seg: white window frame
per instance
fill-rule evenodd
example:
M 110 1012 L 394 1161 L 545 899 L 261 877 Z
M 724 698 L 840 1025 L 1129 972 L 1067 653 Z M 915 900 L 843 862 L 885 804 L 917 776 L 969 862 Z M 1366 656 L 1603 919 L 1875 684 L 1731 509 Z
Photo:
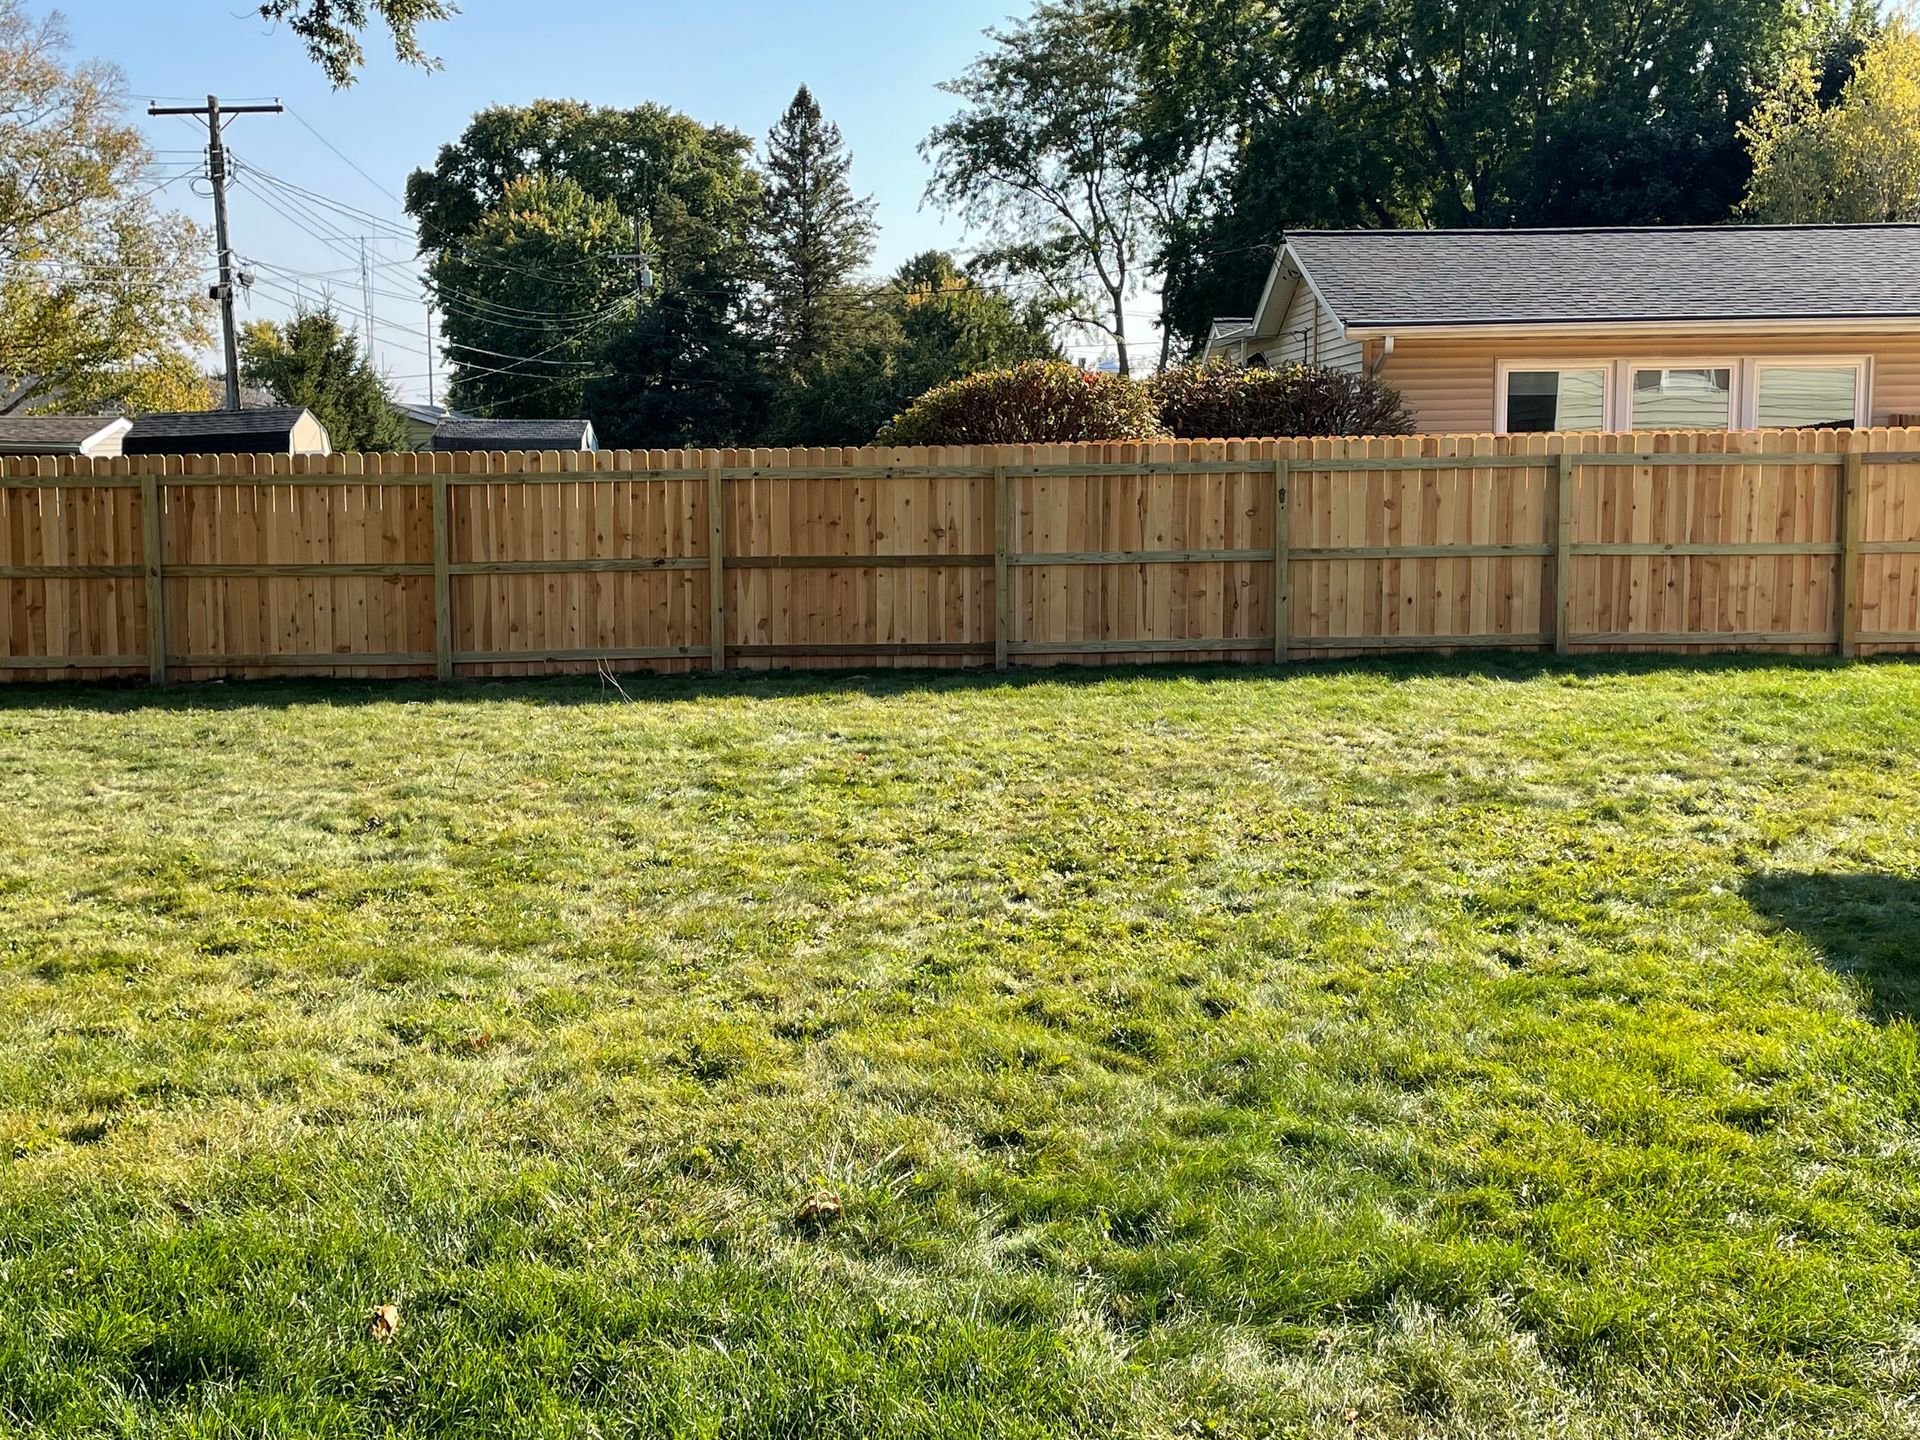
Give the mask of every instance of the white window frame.
M 1498 361 L 1496 367 L 1494 429 L 1497 434 L 1507 434 L 1509 378 L 1513 371 L 1527 372 L 1600 371 L 1603 375 L 1602 411 L 1608 423 L 1604 428 L 1611 429 L 1615 410 L 1618 375 L 1616 363 L 1605 357 L 1578 359 L 1530 358 Z
M 1726 430 L 1738 430 L 1744 407 L 1744 362 L 1736 356 L 1712 356 L 1631 358 L 1618 361 L 1619 381 L 1613 429 L 1622 432 L 1631 432 L 1636 428 L 1633 419 L 1633 374 L 1640 370 L 1683 370 L 1724 369 L 1730 372 Z
M 1581 359 L 1557 357 L 1501 358 L 1495 364 L 1494 433 L 1507 435 L 1509 375 L 1515 371 L 1601 370 L 1606 374 L 1603 403 L 1607 430 L 1626 433 L 1634 430 L 1632 376 L 1638 369 L 1727 369 L 1732 371 L 1728 429 L 1749 430 L 1758 428 L 1759 373 L 1766 368 L 1807 368 L 1854 369 L 1856 377 L 1854 427 L 1864 429 L 1871 424 L 1874 373 L 1872 355 L 1752 355 L 1737 357 L 1723 356 L 1637 357 L 1626 359 L 1604 356 Z
M 1754 358 L 1747 363 L 1749 371 L 1740 409 L 1741 429 L 1760 429 L 1758 418 L 1760 371 L 1772 368 L 1853 370 L 1855 374 L 1855 412 L 1852 423 L 1856 429 L 1867 429 L 1871 423 L 1872 357 L 1863 355 L 1785 356 L 1768 355 Z

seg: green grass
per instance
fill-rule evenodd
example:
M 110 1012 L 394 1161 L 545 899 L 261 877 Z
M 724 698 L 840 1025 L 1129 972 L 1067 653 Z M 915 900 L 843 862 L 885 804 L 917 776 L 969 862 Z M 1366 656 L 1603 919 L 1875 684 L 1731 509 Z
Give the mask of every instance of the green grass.
M 763 1437 L 1920 1435 L 1920 667 L 1495 661 L 1028 677 L 654 681 L 476 685 L 7 690 L 0 719 L 0 1434 Z M 382 1303 L 403 1316 L 391 1342 L 367 1328 Z M 825 1190 L 843 1213 L 802 1213 Z

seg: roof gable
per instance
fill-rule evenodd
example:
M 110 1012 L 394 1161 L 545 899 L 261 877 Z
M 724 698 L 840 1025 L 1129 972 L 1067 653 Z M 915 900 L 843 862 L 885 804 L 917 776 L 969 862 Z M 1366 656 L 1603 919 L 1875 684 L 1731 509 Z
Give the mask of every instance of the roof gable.
M 1389 231 L 1299 232 L 1288 235 L 1282 258 L 1291 255 L 1335 316 L 1349 329 L 1392 329 L 1439 326 L 1920 318 L 1920 226 L 1916 225 L 1873 226 L 1741 226 L 1566 230 Z
M 129 423 L 123 416 L 46 415 L 42 416 L 0 416 L 0 454 L 85 454 L 90 447 L 129 429 Z

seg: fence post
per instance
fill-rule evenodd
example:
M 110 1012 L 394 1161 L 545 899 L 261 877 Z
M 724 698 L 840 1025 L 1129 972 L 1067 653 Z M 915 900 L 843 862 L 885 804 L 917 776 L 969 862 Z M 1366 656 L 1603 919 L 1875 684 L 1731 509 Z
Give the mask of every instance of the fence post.
M 1572 454 L 1563 450 L 1558 457 L 1555 514 L 1556 537 L 1554 542 L 1555 604 L 1555 649 L 1557 654 L 1566 655 L 1570 652 L 1572 541 L 1575 466 Z
M 1009 593 L 1009 544 L 1012 520 L 1008 477 L 1004 466 L 996 466 L 993 471 L 995 548 L 995 572 L 994 589 L 995 619 L 994 662 L 996 671 L 1006 671 L 1009 667 L 1009 648 L 1011 624 L 1011 597 Z
M 141 491 L 144 563 L 146 592 L 146 626 L 150 684 L 161 684 L 167 680 L 167 652 L 164 581 L 163 528 L 160 506 L 161 486 L 152 468 L 161 461 L 145 461 Z
M 1862 457 L 1857 451 L 1845 455 L 1839 499 L 1839 515 L 1841 548 L 1837 648 L 1841 656 L 1851 658 L 1857 655 L 1858 611 L 1861 574 L 1860 533 L 1862 529 Z
M 1281 665 L 1287 661 L 1290 644 L 1290 534 L 1291 527 L 1290 484 L 1290 459 L 1284 454 L 1274 461 L 1274 508 L 1273 531 L 1275 598 L 1274 662 Z
M 436 473 L 432 476 L 431 497 L 432 510 L 433 572 L 437 678 L 443 682 L 454 677 L 450 560 L 450 486 L 446 474 Z
M 718 463 L 708 466 L 707 500 L 709 525 L 709 617 L 711 668 L 717 674 L 725 669 L 725 533 L 723 503 L 724 468 Z

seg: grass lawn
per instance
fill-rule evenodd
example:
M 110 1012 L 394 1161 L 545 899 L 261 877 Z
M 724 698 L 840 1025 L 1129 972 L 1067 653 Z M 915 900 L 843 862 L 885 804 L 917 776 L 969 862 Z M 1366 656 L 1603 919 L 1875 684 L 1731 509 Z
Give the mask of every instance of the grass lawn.
M 1492 661 L 1022 677 L 785 678 L 471 685 L 6 690 L 0 716 L 0 1435 L 749 1437 L 1916 1436 L 1920 1414 L 1920 666 Z

